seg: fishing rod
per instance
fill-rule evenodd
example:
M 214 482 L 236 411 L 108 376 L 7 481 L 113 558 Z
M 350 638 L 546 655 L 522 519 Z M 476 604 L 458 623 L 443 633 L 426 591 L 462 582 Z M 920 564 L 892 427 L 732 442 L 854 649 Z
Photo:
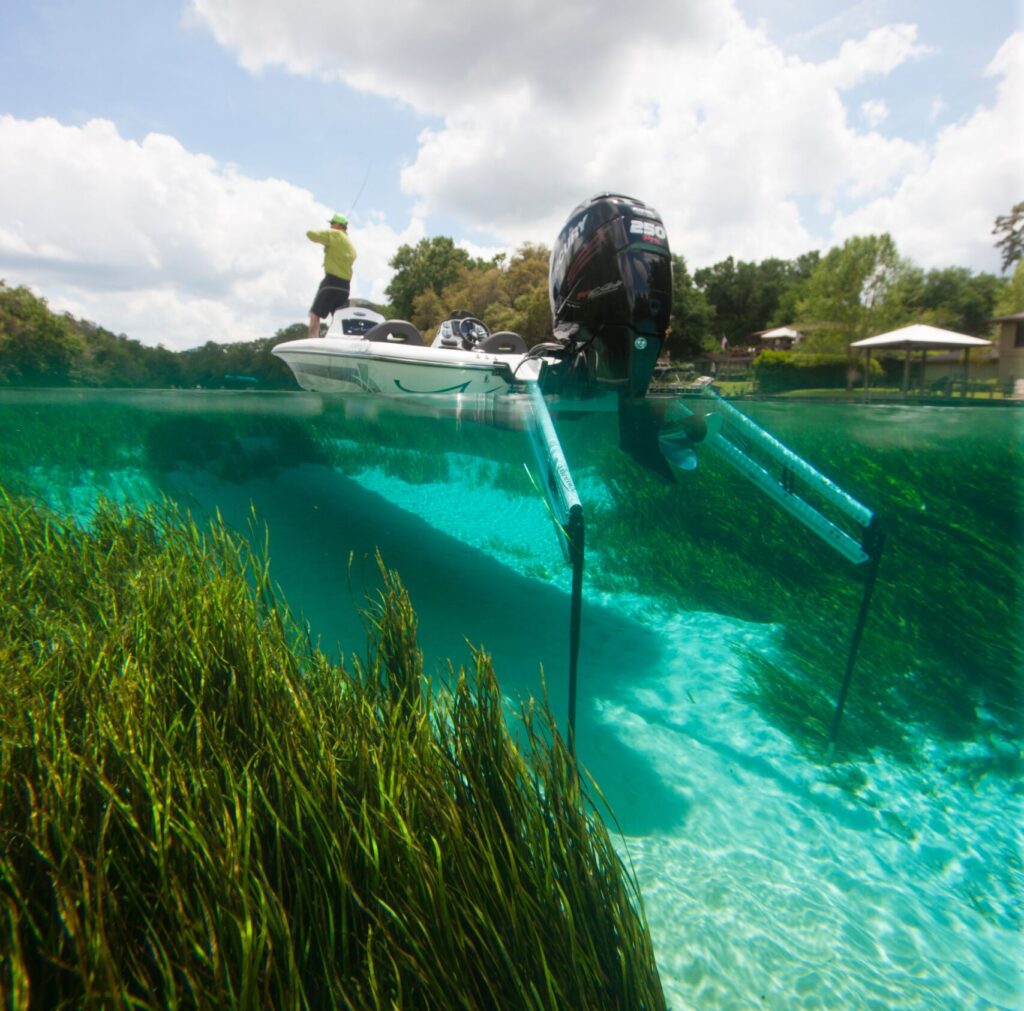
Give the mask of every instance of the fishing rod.
M 372 162 L 368 161 L 365 175 L 354 199 L 345 217 L 350 217 L 354 208 L 361 196 L 369 177 L 372 166 Z

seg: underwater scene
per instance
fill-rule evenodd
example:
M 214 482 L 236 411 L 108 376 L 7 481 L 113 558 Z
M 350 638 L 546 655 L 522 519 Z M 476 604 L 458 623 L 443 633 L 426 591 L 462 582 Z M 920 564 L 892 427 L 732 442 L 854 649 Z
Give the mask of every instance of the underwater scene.
M 832 755 L 829 731 L 864 596 L 866 569 L 833 550 L 711 449 L 697 446 L 696 465 L 664 484 L 618 450 L 618 417 L 582 404 L 551 412 L 586 516 L 586 556 L 579 649 L 575 741 L 578 762 L 599 789 L 614 848 L 639 887 L 665 1002 L 674 1009 L 825 1008 L 1013 1009 L 1024 1000 L 1021 740 L 1024 609 L 1024 414 L 1014 408 L 746 401 L 735 406 L 877 515 L 886 536 Z M 269 575 L 313 644 L 332 658 L 362 656 L 367 648 L 366 602 L 380 592 L 383 566 L 399 575 L 415 613 L 426 673 L 440 682 L 484 651 L 490 656 L 513 732 L 521 700 L 545 697 L 564 732 L 568 680 L 571 577 L 517 412 L 469 402 L 446 408 L 306 393 L 78 391 L 0 392 L 0 489 L 87 528 L 108 505 L 137 509 L 169 501 L 201 525 L 217 517 L 269 558 Z

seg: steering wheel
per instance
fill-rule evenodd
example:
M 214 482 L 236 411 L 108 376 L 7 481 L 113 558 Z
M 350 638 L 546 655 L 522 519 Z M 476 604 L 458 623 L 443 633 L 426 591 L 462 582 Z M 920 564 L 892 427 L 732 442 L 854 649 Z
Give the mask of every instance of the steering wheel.
M 483 321 L 476 317 L 468 316 L 458 320 L 458 331 L 460 336 L 466 341 L 470 343 L 476 343 L 479 339 L 475 332 L 475 328 L 478 326 L 482 328 L 486 336 L 489 332 Z

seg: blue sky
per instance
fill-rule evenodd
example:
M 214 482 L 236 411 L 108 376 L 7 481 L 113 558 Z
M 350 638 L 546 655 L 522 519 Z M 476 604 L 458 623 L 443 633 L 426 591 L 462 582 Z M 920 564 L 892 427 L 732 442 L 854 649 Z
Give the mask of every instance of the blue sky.
M 990 224 L 1024 196 L 1021 144 L 1024 46 L 1018 5 L 1008 1 L 819 3 L 785 0 L 648 0 L 642 9 L 605 0 L 521 1 L 513 8 L 497 0 L 382 0 L 374 6 L 314 0 L 37 0 L 0 7 L 0 278 L 32 287 L 53 305 L 145 341 L 175 347 L 265 336 L 305 316 L 320 267 L 317 249 L 303 237 L 333 210 L 351 211 L 358 250 L 354 294 L 381 299 L 394 250 L 425 235 L 449 234 L 478 254 L 514 248 L 526 240 L 549 244 L 574 203 L 604 188 L 634 193 L 662 211 L 674 250 L 696 268 L 730 255 L 750 260 L 827 248 L 854 234 L 890 230 L 903 254 L 925 267 L 955 265 L 997 271 Z

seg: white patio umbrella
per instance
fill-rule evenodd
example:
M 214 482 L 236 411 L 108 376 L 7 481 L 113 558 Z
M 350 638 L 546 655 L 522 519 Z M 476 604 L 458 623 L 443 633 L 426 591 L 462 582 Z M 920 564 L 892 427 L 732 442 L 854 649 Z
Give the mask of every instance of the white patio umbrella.
M 916 324 L 851 343 L 850 347 L 864 349 L 866 353 L 865 370 L 865 393 L 869 388 L 870 353 L 876 348 L 905 350 L 902 392 L 905 396 L 908 388 L 910 357 L 912 350 L 948 350 L 960 347 L 964 352 L 965 383 L 962 395 L 966 396 L 966 373 L 970 348 L 991 345 L 992 341 L 924 324 Z

